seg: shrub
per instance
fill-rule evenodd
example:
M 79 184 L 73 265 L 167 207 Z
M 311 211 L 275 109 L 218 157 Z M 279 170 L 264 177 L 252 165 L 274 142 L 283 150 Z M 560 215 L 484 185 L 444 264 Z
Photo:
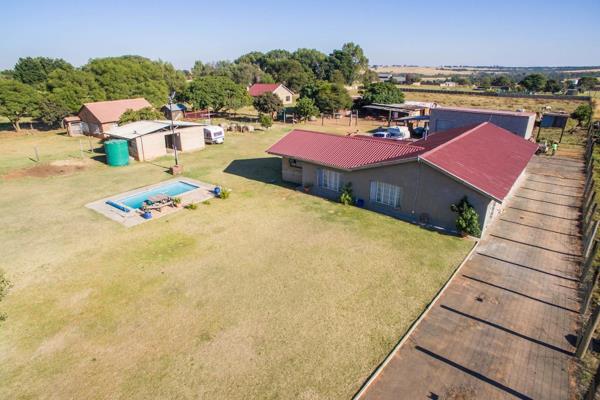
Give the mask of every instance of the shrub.
M 457 213 L 456 226 L 457 230 L 462 234 L 466 234 L 478 237 L 482 234 L 479 225 L 479 215 L 468 201 L 467 197 L 465 196 L 456 204 L 451 205 L 451 210 Z
M 191 203 L 185 206 L 185 208 L 189 210 L 196 210 L 198 206 L 197 205 L 196 203 Z
M 180 197 L 175 197 L 173 198 L 172 199 L 173 203 L 177 205 L 182 203 L 180 202 L 182 201 Z
M 4 275 L 3 271 L 0 270 L 0 302 L 6 295 L 11 285 L 11 283 Z M 7 314 L 3 312 L 0 312 L 0 322 L 5 321 L 7 318 Z
M 230 195 L 231 191 L 232 190 L 223 188 L 220 193 L 219 196 L 219 198 L 224 199 L 228 199 Z
M 265 129 L 269 129 L 273 124 L 273 120 L 271 116 L 264 114 L 260 114 L 259 117 L 259 122 L 261 126 Z
M 340 196 L 340 202 L 344 205 L 349 205 L 353 204 L 353 197 L 352 184 L 349 182 L 344 185 L 342 192 Z
M 211 204 L 210 200 L 206 200 L 201 203 L 205 205 L 209 205 Z

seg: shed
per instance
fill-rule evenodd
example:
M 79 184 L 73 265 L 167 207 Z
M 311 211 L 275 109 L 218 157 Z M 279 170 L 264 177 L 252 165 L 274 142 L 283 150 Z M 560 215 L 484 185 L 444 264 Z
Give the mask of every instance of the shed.
M 108 131 L 118 126 L 118 122 L 122 114 L 126 111 L 131 109 L 135 111 L 152 106 L 145 98 L 134 98 L 128 99 L 96 102 L 84 104 L 79 111 L 78 115 L 82 122 L 82 130 L 84 134 L 88 134 L 101 136 Z
M 431 133 L 467 126 L 484 122 L 490 122 L 511 132 L 525 139 L 529 139 L 531 137 L 536 118 L 536 113 L 532 112 L 509 111 L 488 109 L 467 108 L 453 107 L 436 107 L 431 110 L 429 127 Z
M 69 136 L 76 136 L 83 135 L 83 130 L 82 123 L 81 119 L 77 116 L 66 116 L 62 122 L 62 126 L 66 129 Z
M 176 120 L 183 119 L 185 116 L 185 112 L 187 111 L 187 107 L 183 104 L 179 103 L 175 103 L 170 105 L 168 104 L 164 105 L 161 110 L 167 119 L 171 119 Z
M 185 152 L 199 150 L 204 148 L 204 130 L 205 124 L 191 122 L 177 121 L 174 122 L 175 135 L 171 134 L 170 121 L 136 121 L 122 126 L 116 127 L 105 133 L 110 137 L 128 140 L 129 155 L 139 161 L 148 161 L 165 155 L 177 148 L 178 151 Z

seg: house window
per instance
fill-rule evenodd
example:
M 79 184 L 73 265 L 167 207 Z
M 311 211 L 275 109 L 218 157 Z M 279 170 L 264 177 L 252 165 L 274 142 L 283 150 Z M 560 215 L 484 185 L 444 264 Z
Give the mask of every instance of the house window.
M 301 168 L 301 166 L 296 159 L 289 158 L 289 163 L 290 167 L 297 168 Z
M 286 102 L 290 102 L 291 100 L 290 96 L 286 96 L 285 99 Z
M 340 178 L 341 174 L 335 171 L 326 169 L 318 169 L 318 185 L 319 187 L 327 189 L 338 192 L 340 191 Z
M 393 185 L 387 183 L 376 181 L 371 181 L 370 196 L 371 201 L 396 208 L 400 206 L 401 189 L 399 186 Z

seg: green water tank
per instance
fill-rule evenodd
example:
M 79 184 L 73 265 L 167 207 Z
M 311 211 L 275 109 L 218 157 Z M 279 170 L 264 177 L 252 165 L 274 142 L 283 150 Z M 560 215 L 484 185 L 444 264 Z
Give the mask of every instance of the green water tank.
M 129 159 L 128 144 L 126 140 L 109 140 L 104 143 L 104 145 L 107 163 L 110 166 L 123 166 L 128 165 Z

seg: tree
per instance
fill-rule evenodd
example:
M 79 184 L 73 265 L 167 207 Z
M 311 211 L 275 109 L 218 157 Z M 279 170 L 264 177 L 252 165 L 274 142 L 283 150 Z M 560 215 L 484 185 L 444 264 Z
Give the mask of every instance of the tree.
M 397 86 L 389 82 L 378 82 L 366 85 L 362 92 L 362 104 L 365 105 L 374 103 L 385 104 L 404 103 L 404 94 Z
M 69 70 L 57 69 L 48 75 L 46 87 L 50 94 L 54 103 L 66 109 L 70 112 L 75 112 L 79 110 L 83 103 L 99 101 L 106 99 L 105 93 L 96 80 L 93 74 L 89 72 L 76 69 Z
M 317 116 L 319 114 L 319 110 L 315 104 L 314 100 L 311 98 L 305 97 L 301 98 L 297 101 L 295 109 L 297 114 L 299 115 L 301 119 L 307 119 L 313 116 Z
M 561 83 L 554 79 L 548 79 L 546 82 L 544 90 L 546 92 L 554 93 L 559 92 L 563 89 L 563 87 Z
M 295 51 L 292 55 L 293 59 L 298 61 L 307 71 L 311 71 L 314 75 L 316 79 L 324 79 L 326 72 L 326 66 L 327 56 L 323 53 L 315 49 L 300 48 Z
M 30 86 L 15 80 L 0 80 L 0 114 L 8 119 L 16 131 L 20 131 L 20 122 L 23 117 L 35 117 L 39 109 L 39 100 L 38 93 Z
M 272 75 L 277 82 L 281 82 L 290 89 L 295 92 L 299 91 L 304 86 L 315 80 L 313 72 L 304 68 L 299 61 L 292 59 L 270 59 L 265 67 L 265 71 Z
M 584 126 L 589 124 L 591 120 L 593 112 L 592 108 L 590 104 L 582 104 L 577 107 L 572 113 L 570 117 L 578 121 L 578 126 Z
M 265 129 L 269 129 L 273 124 L 273 120 L 271 116 L 269 115 L 263 114 L 259 114 L 259 122 L 261 126 Z
M 329 56 L 327 60 L 328 66 L 328 77 L 331 79 L 333 71 L 338 70 L 342 73 L 346 84 L 351 85 L 357 80 L 360 73 L 368 69 L 368 61 L 361 47 L 354 43 L 350 42 L 343 45 L 341 50 L 334 50 Z
M 379 78 L 377 72 L 371 69 L 367 69 L 363 75 L 362 78 L 362 82 L 363 86 L 365 86 L 371 83 L 378 82 Z
M 267 92 L 255 97 L 253 101 L 254 108 L 261 113 L 272 115 L 279 113 L 283 108 L 283 103 L 281 99 L 275 94 L 271 92 Z
M 146 120 L 159 120 L 164 119 L 164 115 L 160 112 L 154 108 L 150 107 L 145 107 L 138 110 L 129 109 L 124 112 L 119 119 L 119 125 L 121 125 L 132 122 Z
M 72 70 L 73 66 L 64 60 L 44 57 L 27 57 L 25 58 L 19 58 L 18 62 L 15 65 L 13 73 L 14 79 L 26 84 L 33 85 L 43 85 L 46 81 L 49 74 L 56 69 L 68 70 Z
M 577 85 L 581 91 L 587 91 L 592 90 L 595 86 L 599 84 L 599 82 L 596 77 L 584 76 L 579 79 Z
M 531 74 L 526 76 L 519 84 L 527 90 L 533 92 L 537 92 L 542 91 L 545 87 L 547 79 L 545 75 L 537 73 Z
M 352 99 L 343 85 L 322 81 L 309 85 L 307 85 L 300 93 L 300 98 L 306 97 L 311 98 L 320 111 L 324 113 L 333 113 L 343 109 L 349 109 L 352 105 Z
M 461 233 L 479 237 L 481 234 L 479 223 L 479 216 L 478 214 L 469 202 L 466 196 L 461 199 L 459 203 L 451 205 L 451 210 L 457 214 L 456 225 L 457 230 Z
M 495 77 L 494 77 L 491 83 L 491 85 L 499 87 L 510 87 L 514 86 L 514 81 L 507 75 L 499 75 Z
M 53 126 L 58 124 L 62 119 L 70 113 L 70 110 L 61 102 L 54 99 L 52 95 L 41 97 L 38 105 L 39 109 L 38 112 L 40 120 L 45 124 L 49 126 Z
M 143 97 L 156 106 L 162 106 L 171 91 L 182 92 L 186 85 L 184 73 L 174 69 L 171 64 L 160 61 L 154 61 L 138 56 L 123 56 L 119 57 L 113 57 L 93 59 L 83 67 L 83 71 L 91 73 L 104 92 L 107 100 L 121 99 L 135 97 Z
M 246 90 L 243 86 L 237 84 L 227 77 L 221 76 L 205 76 L 193 80 L 189 85 L 183 96 L 185 100 L 190 102 L 196 107 L 201 109 L 210 108 L 217 112 L 227 109 L 237 109 L 244 105 L 250 104 L 251 100 Z

